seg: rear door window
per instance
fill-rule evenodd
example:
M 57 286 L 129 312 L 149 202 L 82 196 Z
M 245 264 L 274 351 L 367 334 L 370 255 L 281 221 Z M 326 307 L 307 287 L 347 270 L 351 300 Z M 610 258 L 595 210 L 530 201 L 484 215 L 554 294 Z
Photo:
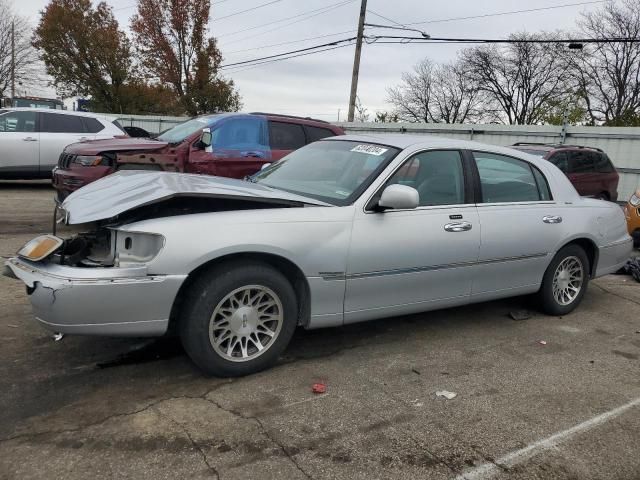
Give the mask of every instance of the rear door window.
M 568 152 L 569 158 L 569 173 L 592 173 L 595 171 L 594 158 L 592 152 L 586 151 L 572 151 Z
M 307 137 L 307 143 L 311 143 L 318 140 L 329 137 L 335 136 L 334 132 L 327 128 L 316 127 L 308 125 L 304 127 L 306 131 Z
M 594 153 L 595 157 L 595 168 L 598 173 L 610 173 L 614 171 L 614 168 L 606 154 L 602 153 Z
M 37 132 L 37 113 L 30 111 L 10 111 L 0 116 L 0 132 Z
M 544 199 L 538 189 L 538 185 L 534 176 L 532 166 L 525 161 L 497 154 L 481 152 L 473 152 L 480 178 L 483 203 L 521 202 L 538 201 Z
M 269 121 L 269 137 L 271 148 L 275 150 L 294 150 L 304 146 L 306 142 L 304 130 L 302 126 L 298 124 L 274 121 Z
M 104 126 L 97 119 L 89 117 L 81 117 L 85 127 L 85 131 L 89 133 L 97 133 L 103 130 Z
M 61 114 L 47 113 L 42 113 L 41 116 L 42 119 L 41 132 L 52 133 L 85 133 L 85 128 L 81 117 L 79 116 Z
M 559 168 L 562 172 L 567 173 L 568 171 L 568 157 L 567 152 L 558 152 L 553 154 L 549 160 L 553 164 Z

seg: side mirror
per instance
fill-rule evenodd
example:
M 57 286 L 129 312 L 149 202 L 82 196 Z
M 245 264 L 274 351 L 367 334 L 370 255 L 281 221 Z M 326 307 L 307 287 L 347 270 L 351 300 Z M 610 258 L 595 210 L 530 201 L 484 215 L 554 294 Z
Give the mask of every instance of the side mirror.
M 419 205 L 419 194 L 417 190 L 409 186 L 397 184 L 393 184 L 388 186 L 384 189 L 378 202 L 378 210 L 391 209 L 416 209 Z
M 200 148 L 205 149 L 211 146 L 212 140 L 212 134 L 210 128 L 207 127 L 203 129 L 199 142 Z

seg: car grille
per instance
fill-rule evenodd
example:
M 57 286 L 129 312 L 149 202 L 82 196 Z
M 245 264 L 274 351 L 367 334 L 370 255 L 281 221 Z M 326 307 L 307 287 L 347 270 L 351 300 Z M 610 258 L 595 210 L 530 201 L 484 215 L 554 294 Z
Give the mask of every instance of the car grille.
M 76 155 L 72 154 L 64 153 L 64 152 L 60 155 L 58 163 L 58 167 L 63 168 L 68 168 L 70 164 L 74 161 Z

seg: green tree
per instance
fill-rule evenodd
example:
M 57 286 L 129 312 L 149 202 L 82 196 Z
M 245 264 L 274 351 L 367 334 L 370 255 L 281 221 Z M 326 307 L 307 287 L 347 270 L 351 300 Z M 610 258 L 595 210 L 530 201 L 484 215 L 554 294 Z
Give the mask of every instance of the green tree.
M 124 32 L 120 31 L 111 9 L 106 3 L 101 2 L 94 8 L 90 0 L 52 0 L 43 11 L 35 32 L 33 45 L 40 50 L 41 56 L 58 92 L 64 96 L 91 96 L 94 108 L 108 112 L 120 113 L 126 111 L 127 105 L 123 104 L 121 92 L 133 68 L 130 50 L 130 44 Z
M 185 110 L 191 115 L 219 111 L 237 111 L 241 105 L 239 96 L 232 81 L 221 78 L 218 71 L 222 57 L 213 37 L 208 37 L 207 25 L 209 20 L 210 0 L 139 0 L 137 14 L 131 19 L 131 28 L 133 32 L 142 67 L 146 75 L 162 84 L 170 85 L 183 104 Z

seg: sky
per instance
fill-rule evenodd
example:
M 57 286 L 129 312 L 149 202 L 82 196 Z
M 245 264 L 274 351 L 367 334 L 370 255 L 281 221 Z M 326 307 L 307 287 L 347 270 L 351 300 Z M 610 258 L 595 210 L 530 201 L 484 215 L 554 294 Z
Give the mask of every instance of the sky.
M 216 37 L 224 58 L 223 64 L 234 63 L 312 46 L 355 36 L 361 0 L 212 0 L 210 34 Z M 434 37 L 503 38 L 512 33 L 563 30 L 573 30 L 579 13 L 599 9 L 604 2 L 575 5 L 583 0 L 449 0 L 445 1 L 413 0 L 368 0 L 366 22 L 387 25 L 420 22 L 430 22 L 413 26 Z M 225 70 L 224 76 L 234 81 L 242 97 L 243 110 L 310 116 L 330 121 L 346 120 L 355 46 L 351 46 L 254 67 L 236 67 Z M 452 62 L 463 45 L 403 44 L 386 45 L 364 43 L 362 51 L 358 96 L 370 114 L 393 109 L 386 101 L 386 88 L 400 84 L 402 72 L 410 71 L 414 65 L 426 57 L 437 62 Z M 39 18 L 39 13 L 47 4 L 46 0 L 10 0 L 16 13 L 28 18 L 34 26 Z M 129 19 L 135 11 L 135 0 L 107 0 L 123 30 L 128 31 Z M 565 5 L 570 5 L 562 8 L 481 18 L 441 21 L 448 19 Z M 415 33 L 393 30 L 367 29 L 364 34 L 411 35 Z M 53 90 L 41 88 L 37 91 L 27 92 L 36 95 L 54 94 Z

